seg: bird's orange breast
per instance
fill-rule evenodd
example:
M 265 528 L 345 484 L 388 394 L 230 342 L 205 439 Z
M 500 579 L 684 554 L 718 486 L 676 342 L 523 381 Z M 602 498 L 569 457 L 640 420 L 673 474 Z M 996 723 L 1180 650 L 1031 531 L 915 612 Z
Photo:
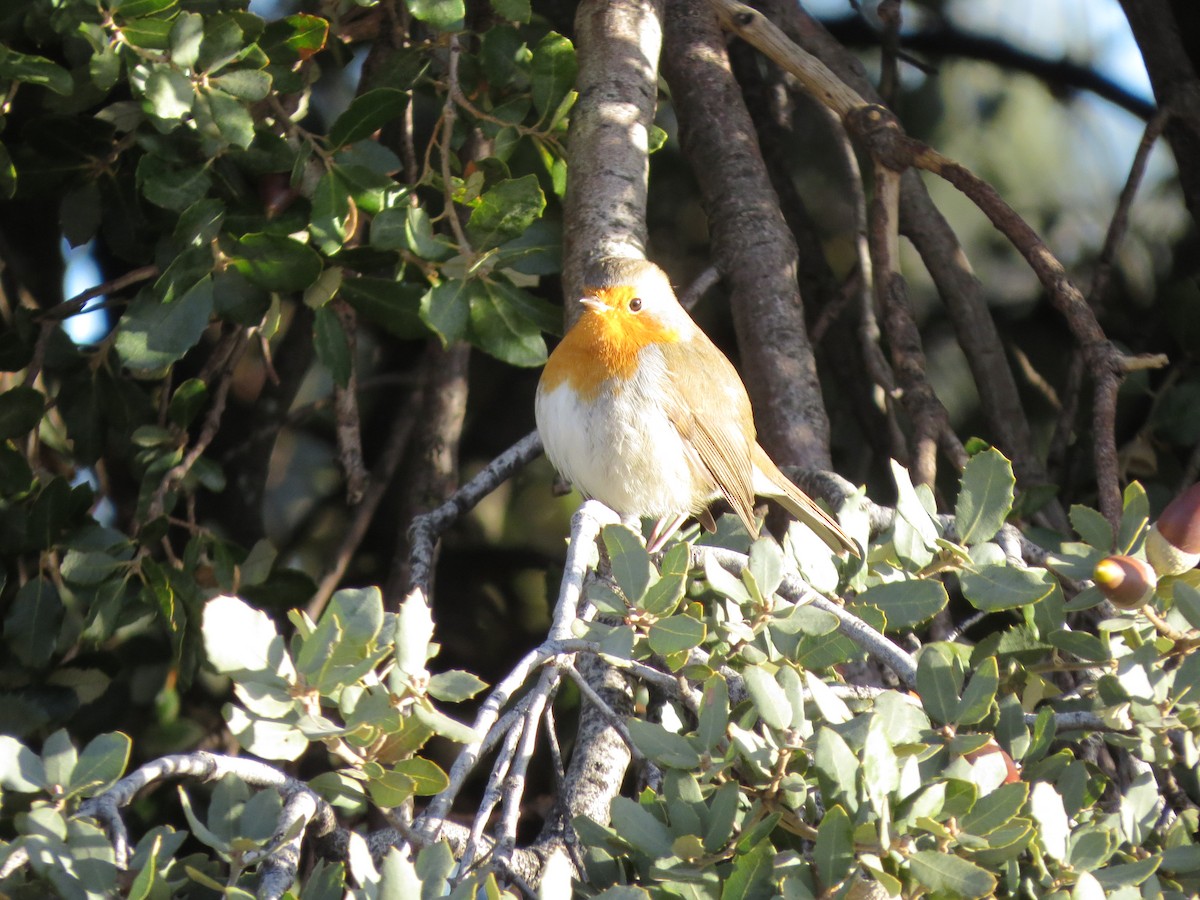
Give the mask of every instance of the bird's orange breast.
M 629 297 L 621 294 L 627 288 L 616 288 L 597 296 L 610 307 L 606 310 L 587 309 L 548 358 L 541 379 L 541 390 L 551 391 L 565 381 L 585 400 L 594 400 L 607 379 L 629 380 L 637 370 L 639 353 L 647 346 L 658 343 L 673 343 L 679 340 L 678 333 L 654 317 L 629 312 L 626 307 Z

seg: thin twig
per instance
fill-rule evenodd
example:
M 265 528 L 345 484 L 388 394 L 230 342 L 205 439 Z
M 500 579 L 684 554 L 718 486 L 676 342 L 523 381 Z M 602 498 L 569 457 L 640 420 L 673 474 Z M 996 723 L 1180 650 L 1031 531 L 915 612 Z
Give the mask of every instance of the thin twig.
M 357 318 L 353 309 L 344 299 L 338 298 L 333 303 L 333 308 L 345 335 L 350 368 L 346 386 L 334 383 L 335 432 L 339 458 L 346 480 L 346 497 L 348 505 L 355 506 L 362 500 L 369 483 L 369 475 L 364 465 L 358 400 L 357 355 Z
M 386 444 L 370 476 L 366 491 L 334 557 L 333 564 L 323 577 L 307 607 L 308 616 L 316 621 L 339 584 L 368 529 L 390 484 L 401 459 L 414 425 L 421 394 L 419 390 L 410 394 L 401 410 L 396 414 Z
M 478 738 L 462 747 L 450 770 L 447 787 L 433 798 L 415 826 L 418 831 L 430 838 L 436 836 L 464 782 L 481 757 L 484 740 L 499 717 L 500 712 L 533 671 L 563 651 L 557 641 L 549 640 L 524 656 L 507 676 L 494 687 L 478 711 L 473 726 Z M 596 501 L 585 501 L 572 520 L 571 543 L 551 629 L 552 636 L 561 631 L 567 634 L 578 610 L 584 577 L 591 560 L 596 539 L 603 525 L 617 521 L 616 515 Z M 535 435 L 530 435 L 504 455 L 510 455 Z
M 164 513 L 166 493 L 185 478 L 216 436 L 225 408 L 229 391 L 232 385 L 234 370 L 248 342 L 248 332 L 239 328 L 234 346 L 225 362 L 225 369 L 219 382 L 200 432 L 196 440 L 181 462 L 170 469 L 163 477 L 148 507 L 146 521 L 153 521 Z
M 1147 124 L 1131 165 L 1127 179 L 1120 194 L 1106 233 L 1105 241 L 1097 261 L 1096 268 L 1088 299 L 1093 308 L 1100 308 L 1105 301 L 1118 246 L 1127 229 L 1129 214 L 1134 198 L 1143 178 L 1150 153 L 1170 118 L 1169 106 L 1156 111 Z
M 134 269 L 122 275 L 87 289 L 39 314 L 40 330 L 23 382 L 24 386 L 32 386 L 40 373 L 50 337 L 63 320 L 82 312 L 90 300 L 103 295 L 114 293 L 132 285 L 156 277 L 161 271 L 155 264 Z
M 210 783 L 230 774 L 251 787 L 274 788 L 290 798 L 297 792 L 310 794 L 315 805 L 319 836 L 327 834 L 337 826 L 332 808 L 303 782 L 289 776 L 269 764 L 250 759 L 232 757 L 201 751 L 191 753 L 165 756 L 147 763 L 118 781 L 112 788 L 83 802 L 77 812 L 76 816 L 93 818 L 100 822 L 113 845 L 116 867 L 124 872 L 128 867 L 130 847 L 120 810 L 128 806 L 141 791 L 152 784 L 169 779 L 186 778 Z
M 451 145 L 457 112 L 452 90 L 448 89 L 442 111 L 440 157 L 446 215 L 462 255 L 469 258 L 473 255 L 473 250 L 459 219 L 453 195 L 450 161 L 451 157 Z M 458 67 L 462 49 L 458 34 L 451 34 L 449 41 L 448 81 L 453 85 L 458 82 Z
M 410 588 L 426 591 L 430 580 L 436 541 L 443 532 L 501 484 L 542 452 L 540 437 L 536 431 L 530 433 L 490 462 L 487 466 L 434 510 L 415 517 L 410 528 Z
M 535 747 L 539 721 L 559 680 L 560 668 L 544 669 L 534 690 L 534 699 L 524 717 L 514 757 L 504 784 L 504 792 L 499 819 L 495 831 L 496 843 L 493 853 L 493 858 L 497 865 L 506 866 L 514 850 L 529 764 Z
M 523 713 L 509 727 L 503 738 L 473 819 L 469 837 L 460 855 L 459 864 L 464 873 L 473 868 L 479 848 L 483 843 L 483 836 L 493 811 L 505 792 L 504 780 L 507 776 L 521 736 L 528 723 L 527 716 Z M 490 839 L 486 846 L 490 853 L 494 845 Z

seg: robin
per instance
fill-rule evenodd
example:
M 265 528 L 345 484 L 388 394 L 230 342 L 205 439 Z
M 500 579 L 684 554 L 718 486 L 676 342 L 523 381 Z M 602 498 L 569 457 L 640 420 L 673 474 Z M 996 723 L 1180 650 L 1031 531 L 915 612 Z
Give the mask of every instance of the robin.
M 622 515 L 659 518 L 650 543 L 659 546 L 691 514 L 711 531 L 716 527 L 708 507 L 718 496 L 727 500 L 752 537 L 760 533 L 753 509 L 755 495 L 776 499 L 834 550 L 859 556 L 859 548 L 837 523 L 781 472 L 758 443 L 748 394 L 734 367 L 681 307 L 663 270 L 641 259 L 600 259 L 585 274 L 581 315 L 547 360 L 536 393 L 536 422 L 548 457 L 559 472 L 586 496 L 597 499 Z

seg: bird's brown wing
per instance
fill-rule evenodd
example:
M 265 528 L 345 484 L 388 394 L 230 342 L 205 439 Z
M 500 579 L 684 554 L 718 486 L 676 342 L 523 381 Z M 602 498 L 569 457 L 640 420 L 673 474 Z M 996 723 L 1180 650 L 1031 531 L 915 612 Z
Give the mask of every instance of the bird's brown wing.
M 728 501 L 751 535 L 757 537 L 758 529 L 753 510 L 754 503 L 752 449 L 754 442 L 753 420 L 749 400 L 741 381 L 731 363 L 701 332 L 691 339 L 677 344 L 663 344 L 662 349 L 673 388 L 667 407 L 668 417 L 695 452 L 700 464 L 712 480 L 717 490 Z
M 800 521 L 809 527 L 834 551 L 840 553 L 845 552 L 857 558 L 862 556 L 862 552 L 858 545 L 841 527 L 839 523 L 819 506 L 784 474 L 756 442 L 752 449 L 754 466 L 758 469 L 774 489 L 768 490 L 761 484 L 757 486 L 757 493 L 775 499 Z

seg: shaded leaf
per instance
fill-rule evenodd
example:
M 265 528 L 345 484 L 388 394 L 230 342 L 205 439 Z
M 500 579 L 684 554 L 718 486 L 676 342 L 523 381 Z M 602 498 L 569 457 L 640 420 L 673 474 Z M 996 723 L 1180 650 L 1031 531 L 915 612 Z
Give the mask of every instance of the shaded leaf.
M 45 396 L 34 388 L 23 385 L 16 385 L 0 393 L 0 442 L 22 437 L 39 425 L 45 408 Z
M 402 115 L 409 102 L 408 95 L 403 91 L 390 88 L 377 88 L 358 95 L 335 121 L 329 131 L 329 142 L 336 148 L 367 138 L 377 130 Z
M 249 281 L 266 290 L 277 291 L 301 291 L 314 282 L 322 271 L 321 259 L 311 248 L 289 237 L 273 234 L 255 233 L 246 235 L 239 239 L 230 260 L 233 267 Z

